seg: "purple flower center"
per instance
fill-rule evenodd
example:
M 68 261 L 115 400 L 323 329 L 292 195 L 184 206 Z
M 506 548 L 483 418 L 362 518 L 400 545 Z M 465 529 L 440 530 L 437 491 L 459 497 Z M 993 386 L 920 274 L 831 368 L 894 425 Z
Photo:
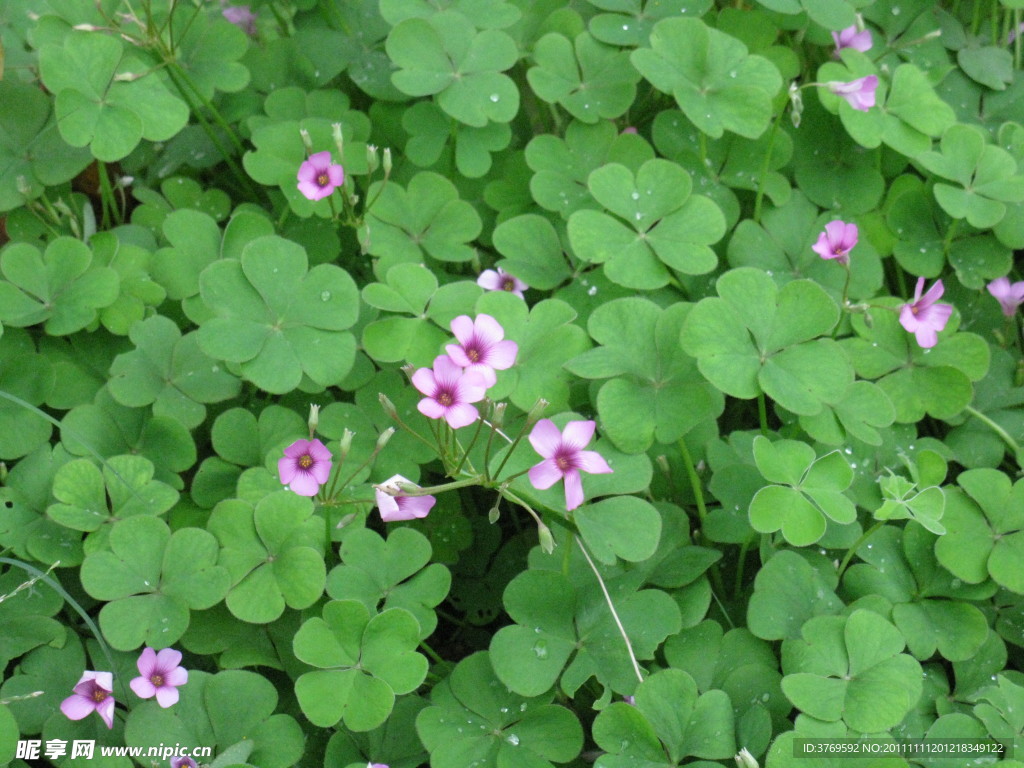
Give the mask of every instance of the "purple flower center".
M 478 363 L 481 358 L 481 353 L 476 347 L 470 347 L 465 349 L 466 357 L 473 363 Z
M 108 692 L 98 687 L 94 689 L 92 694 L 92 698 L 94 702 L 99 703 L 103 702 L 107 698 L 109 694 Z
M 516 287 L 515 284 L 515 278 L 508 276 L 503 276 L 501 284 L 501 289 L 509 292 L 514 291 Z
M 569 451 L 564 448 L 559 448 L 554 457 L 553 456 L 555 463 L 559 470 L 565 472 L 576 468 L 574 460 L 573 452 Z
M 454 401 L 453 395 L 449 392 L 445 391 L 442 391 L 437 394 L 436 399 L 442 406 L 449 407 L 453 405 Z
M 321 187 L 327 187 L 330 183 L 330 177 L 326 171 L 321 171 L 316 178 L 317 184 Z
M 159 674 L 155 674 L 151 676 L 150 681 L 155 687 L 162 687 L 164 684 L 164 677 Z
M 313 458 L 308 454 L 303 454 L 298 460 L 298 465 L 301 469 L 308 470 L 315 463 Z

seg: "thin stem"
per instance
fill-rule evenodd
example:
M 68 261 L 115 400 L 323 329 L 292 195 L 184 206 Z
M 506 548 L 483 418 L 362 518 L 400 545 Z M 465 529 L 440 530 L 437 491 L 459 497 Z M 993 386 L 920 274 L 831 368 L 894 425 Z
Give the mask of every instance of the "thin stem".
M 470 486 L 481 485 L 483 478 L 479 476 L 473 477 L 433 486 L 416 488 L 412 488 L 405 484 L 402 484 L 401 495 L 406 496 L 425 496 Z
M 424 641 L 420 641 L 419 646 L 422 649 L 438 664 L 444 664 L 444 659 Z
M 453 475 L 458 475 L 462 468 L 468 458 L 470 452 L 475 445 L 480 434 L 483 424 L 483 419 L 478 419 L 477 427 L 469 444 L 464 451 L 461 459 L 455 469 Z
M 943 252 L 948 258 L 951 245 L 959 227 L 960 221 L 959 219 L 953 219 L 952 222 L 947 230 L 947 233 L 943 243 Z
M 643 683 L 644 679 L 628 635 L 618 615 L 604 581 L 601 575 L 580 539 L 574 536 L 574 537 L 597 580 L 615 623 L 625 643 L 632 666 L 639 682 Z
M 863 543 L 880 528 L 887 522 L 884 520 L 878 520 L 862 534 L 852 546 L 847 551 L 839 566 L 837 573 L 837 578 L 841 578 L 850 561 L 856 552 Z
M 748 538 L 741 546 L 738 558 L 733 595 L 734 600 L 738 600 L 741 592 L 746 558 L 752 539 Z
M 999 436 L 1008 446 L 1013 451 L 1015 460 L 1020 463 L 1022 455 L 1020 447 L 1010 434 L 1007 431 L 985 414 L 970 406 L 966 406 L 964 410 L 987 426 Z
M 785 111 L 784 106 L 773 122 L 768 141 L 768 145 L 760 172 L 754 208 L 753 219 L 755 223 L 760 223 L 762 204 L 764 196 L 767 176 L 770 170 L 771 159 L 779 124 Z
M 685 439 L 681 438 L 678 442 L 689 481 L 696 500 L 698 514 L 702 528 L 706 518 L 707 512 L 706 506 L 703 494 L 702 485 L 687 445 Z
M 524 422 L 524 425 L 520 432 L 512 443 L 508 451 L 502 460 L 494 474 L 495 479 L 499 477 L 503 468 L 511 456 L 526 433 L 526 425 Z
M 763 391 L 758 393 L 758 398 L 757 398 L 760 429 L 763 436 L 767 437 L 769 431 L 768 427 L 766 401 Z

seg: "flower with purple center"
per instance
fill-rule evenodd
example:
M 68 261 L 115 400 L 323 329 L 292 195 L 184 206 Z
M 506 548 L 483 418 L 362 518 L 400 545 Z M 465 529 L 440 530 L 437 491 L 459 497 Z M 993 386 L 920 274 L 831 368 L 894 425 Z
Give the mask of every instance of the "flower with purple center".
M 482 374 L 477 371 L 466 370 L 455 364 L 449 356 L 441 355 L 435 359 L 433 369 L 421 368 L 412 375 L 412 384 L 425 396 L 418 404 L 419 411 L 430 418 L 437 419 L 444 418 L 451 428 L 456 429 L 473 423 L 480 417 L 477 408 L 470 404 L 483 400 L 488 386 Z
M 170 768 L 198 768 L 198 765 L 195 760 L 190 757 L 183 757 L 175 757 L 170 759 Z
M 844 98 L 853 109 L 866 112 L 876 104 L 876 90 L 878 86 L 878 76 L 871 75 L 848 82 L 831 81 L 824 84 L 832 93 Z
M 256 33 L 256 23 L 257 17 L 252 11 L 248 5 L 241 5 L 239 6 L 225 6 L 222 11 L 223 17 L 228 21 L 241 29 L 249 36 L 254 36 Z
M 997 279 L 988 284 L 987 290 L 1000 304 L 1003 314 L 1007 317 L 1013 317 L 1019 307 L 1024 301 L 1024 281 L 1010 283 L 1009 279 L 1004 276 Z
M 332 455 L 319 439 L 307 440 L 300 440 L 294 442 L 285 449 L 283 458 L 278 461 L 279 478 L 282 484 L 286 485 L 297 494 L 310 497 L 315 496 L 321 485 L 328 481 L 332 465 Z
M 532 467 L 527 474 L 533 487 L 542 490 L 549 488 L 562 478 L 564 485 L 567 511 L 571 511 L 580 505 L 584 500 L 580 470 L 594 475 L 614 472 L 602 456 L 595 451 L 582 450 L 592 439 L 596 426 L 594 421 L 569 421 L 561 432 L 550 419 L 540 419 L 530 433 L 529 440 L 536 451 L 544 460 Z
M 488 388 L 496 383 L 496 370 L 504 370 L 510 368 L 515 362 L 519 347 L 514 341 L 504 340 L 504 329 L 491 315 L 481 314 L 472 321 L 468 315 L 457 316 L 451 323 L 451 329 L 459 343 L 446 345 L 446 350 L 453 363 L 469 372 L 480 372 Z
M 953 311 L 953 306 L 946 304 L 936 304 L 937 300 L 943 295 L 944 287 L 941 280 L 937 280 L 929 290 L 922 295 L 925 279 L 921 276 L 916 285 L 914 301 L 903 304 L 900 311 L 900 324 L 909 332 L 914 334 L 919 345 L 923 348 L 933 348 L 937 342 L 937 332 L 944 329 Z
M 158 704 L 164 709 L 177 704 L 179 697 L 178 687 L 188 682 L 188 673 L 180 664 L 182 655 L 179 651 L 169 648 L 164 648 L 158 653 L 149 647 L 145 647 L 136 664 L 140 674 L 130 682 L 131 689 L 141 698 L 150 698 L 155 696 Z
M 858 228 L 856 224 L 835 220 L 827 223 L 824 230 L 812 248 L 822 259 L 835 259 L 840 263 L 845 265 L 849 263 L 849 253 L 856 245 L 858 241 Z
M 841 50 L 848 48 L 862 52 L 866 52 L 872 48 L 872 39 L 870 31 L 866 29 L 858 30 L 858 26 L 854 25 L 841 30 L 831 32 L 836 48 L 835 54 L 838 55 Z
M 493 291 L 505 291 L 524 299 L 524 293 L 529 287 L 525 282 L 499 268 L 495 270 L 484 270 L 477 279 L 477 284 L 486 290 Z
M 309 159 L 302 163 L 297 174 L 298 181 L 297 188 L 308 200 L 317 201 L 330 195 L 337 187 L 341 186 L 344 180 L 344 171 L 342 165 L 331 163 L 331 154 L 328 150 L 310 155 Z
M 387 522 L 401 521 L 425 518 L 436 503 L 436 499 L 433 495 L 415 496 L 403 495 L 401 484 L 414 484 L 403 476 L 396 474 L 382 483 L 374 486 L 376 503 L 381 515 L 382 521 Z
M 113 718 L 115 703 L 113 693 L 112 672 L 85 671 L 77 684 L 73 687 L 73 695 L 63 700 L 60 706 L 62 713 L 71 720 L 80 720 L 97 711 L 109 729 L 113 727 Z

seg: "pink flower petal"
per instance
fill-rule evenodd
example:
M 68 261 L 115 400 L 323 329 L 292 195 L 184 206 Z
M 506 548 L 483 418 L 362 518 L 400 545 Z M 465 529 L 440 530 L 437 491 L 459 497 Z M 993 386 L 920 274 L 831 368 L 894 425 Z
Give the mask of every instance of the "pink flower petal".
M 320 485 L 311 473 L 300 470 L 289 484 L 289 488 L 295 493 L 302 496 L 311 497 L 316 495 L 319 490 Z
M 580 470 L 592 474 L 599 474 L 612 473 L 613 471 L 601 454 L 595 451 L 580 451 L 576 458 L 576 462 Z
M 137 661 L 137 667 L 141 676 L 147 678 L 154 674 L 157 668 L 159 658 L 156 652 L 151 647 L 146 647 L 140 655 Z
M 435 382 L 440 386 L 444 386 L 458 381 L 462 375 L 462 368 L 454 363 L 447 355 L 441 355 L 435 358 L 433 368 Z
M 506 370 L 514 365 L 518 354 L 518 344 L 510 340 L 505 340 L 494 344 L 489 353 L 488 358 L 488 364 L 496 370 Z
M 461 345 L 465 345 L 472 340 L 474 333 L 474 324 L 472 319 L 467 315 L 460 315 L 453 319 L 450 325 L 452 332 Z
M 165 685 L 156 690 L 156 700 L 160 707 L 165 708 L 169 708 L 178 702 L 179 698 L 179 691 L 174 687 Z
M 482 386 L 485 394 L 476 399 L 466 399 L 470 402 L 477 402 L 485 396 L 486 389 L 492 386 L 496 383 L 497 379 L 496 373 L 490 365 L 479 363 L 469 365 L 465 370 L 468 373 L 474 374 L 474 379 L 472 379 L 466 384 L 460 383 L 460 392 L 467 391 L 471 396 L 475 397 L 478 392 L 477 387 Z M 464 389 L 468 386 L 468 390 Z
M 944 292 L 944 287 L 941 279 L 936 281 L 933 285 L 923 296 L 920 301 L 924 306 L 929 306 L 933 304 L 941 298 Z
M 585 447 L 592 440 L 596 425 L 592 419 L 585 421 L 569 421 L 563 431 L 563 442 L 578 449 Z
M 172 648 L 164 648 L 157 653 L 155 658 L 156 664 L 155 669 L 160 671 L 165 678 L 168 673 L 179 666 L 182 658 L 181 652 Z M 152 649 L 146 648 L 152 652 Z
M 567 509 L 567 511 L 571 511 L 580 506 L 585 499 L 582 487 L 581 474 L 576 470 L 568 470 L 564 476 L 564 486 Z
M 287 485 L 294 479 L 295 475 L 298 471 L 297 461 L 293 458 L 285 457 L 278 460 L 278 467 L 279 479 L 282 484 Z
M 454 344 L 445 345 L 445 350 L 452 361 L 458 366 L 465 368 L 474 364 L 465 353 L 462 346 Z
M 388 522 L 403 519 L 399 517 L 400 513 L 399 507 L 396 498 L 379 489 L 375 489 L 375 501 L 383 521 Z
M 537 453 L 548 460 L 555 455 L 562 442 L 562 434 L 550 419 L 540 419 L 533 428 L 528 438 Z
M 417 390 L 428 397 L 433 396 L 437 388 L 435 377 L 433 371 L 427 368 L 420 368 L 415 372 L 411 378 L 411 382 Z
M 78 694 L 74 694 L 62 701 L 60 708 L 63 714 L 70 720 L 79 720 L 83 719 L 96 710 L 95 702 L 90 699 Z
M 563 477 L 563 473 L 558 467 L 556 463 L 553 459 L 548 458 L 535 465 L 529 470 L 528 475 L 530 482 L 537 490 L 545 490 L 551 487 Z
M 457 403 L 474 403 L 483 400 L 486 395 L 486 389 L 495 382 L 489 380 L 481 370 L 479 366 L 474 366 L 461 375 L 454 388 L 456 395 Z
M 401 513 L 406 516 L 401 519 L 420 519 L 425 518 L 436 503 L 436 498 L 430 494 L 426 496 L 403 496 L 397 497 L 398 507 Z
M 115 707 L 115 700 L 113 696 L 109 696 L 97 705 L 96 710 L 109 729 L 113 729 L 113 719 Z
M 439 419 L 445 416 L 447 409 L 435 400 L 429 397 L 421 399 L 417 405 L 418 410 L 424 415 L 433 419 Z
M 915 332 L 915 335 L 918 345 L 925 349 L 933 347 L 937 344 L 937 332 L 932 326 L 920 325 Z
M 899 320 L 904 329 L 913 334 L 917 329 L 919 325 L 917 316 L 913 312 L 911 304 L 906 304 L 901 308 Z
M 925 284 L 925 279 L 923 276 L 918 278 L 915 289 L 914 301 L 915 305 L 921 298 L 923 288 Z
M 307 451 L 310 456 L 316 462 L 328 462 L 332 461 L 332 455 L 329 449 L 317 438 L 309 442 Z
M 473 423 L 479 418 L 478 410 L 473 406 L 466 403 L 456 403 L 447 409 L 445 416 L 446 421 L 453 429 L 457 429 Z
M 166 685 L 175 686 L 180 686 L 185 685 L 188 681 L 188 671 L 179 666 L 173 669 L 168 671 L 164 678 Z
M 308 453 L 309 447 L 309 441 L 305 440 L 297 440 L 284 449 L 284 454 L 285 456 L 296 459 Z
M 504 338 L 504 329 L 496 319 L 489 315 L 485 314 L 479 314 L 475 321 L 475 326 L 476 336 L 483 346 L 490 346 L 500 341 Z
M 330 476 L 332 465 L 331 461 L 316 461 L 309 469 L 308 471 L 315 481 L 321 485 L 327 482 Z
M 503 285 L 502 278 L 496 270 L 485 270 L 478 276 L 477 285 L 487 290 L 503 290 Z
M 157 689 L 148 677 L 136 677 L 130 681 L 129 685 L 133 691 L 141 698 L 147 699 L 152 697 L 156 694 Z

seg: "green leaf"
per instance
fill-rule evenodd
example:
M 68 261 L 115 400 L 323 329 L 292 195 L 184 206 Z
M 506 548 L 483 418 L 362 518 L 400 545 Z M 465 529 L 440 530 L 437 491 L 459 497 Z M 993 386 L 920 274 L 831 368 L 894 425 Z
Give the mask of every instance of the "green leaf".
M 558 233 L 548 219 L 535 214 L 527 214 L 503 221 L 494 229 L 493 238 L 495 247 L 505 258 L 499 262 L 499 266 L 523 280 L 532 287 L 542 290 L 549 290 L 556 287 L 570 277 L 571 273 L 566 263 Z
M 767 129 L 772 115 L 771 101 L 782 86 L 782 79 L 773 63 L 759 56 L 749 56 L 746 46 L 734 38 L 709 27 L 698 19 L 676 18 L 658 21 L 650 35 L 650 48 L 639 48 L 631 56 L 632 63 L 657 90 L 673 95 L 684 114 L 702 131 L 712 138 L 720 138 L 726 130 L 755 139 Z
M 826 581 L 821 574 L 796 552 L 782 551 L 772 557 L 758 572 L 754 585 L 754 593 L 749 602 L 747 618 L 749 629 L 758 637 L 769 640 L 800 637 L 800 628 L 812 617 L 838 613 L 844 606 L 834 592 L 835 580 Z

